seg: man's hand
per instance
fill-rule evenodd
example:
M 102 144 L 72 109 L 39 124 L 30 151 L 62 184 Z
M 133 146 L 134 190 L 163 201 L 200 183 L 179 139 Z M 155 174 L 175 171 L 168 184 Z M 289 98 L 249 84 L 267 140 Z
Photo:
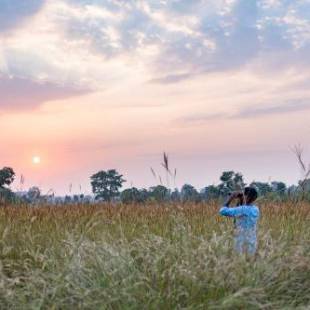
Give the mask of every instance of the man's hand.
M 229 198 L 234 199 L 241 198 L 239 197 L 243 195 L 243 192 L 240 191 L 236 191 L 232 193 L 231 194 Z
M 229 197 L 226 203 L 225 202 L 225 206 L 229 207 L 233 200 L 238 199 L 240 199 L 241 196 L 242 198 L 243 192 L 239 191 L 234 191 L 236 192 L 232 192 Z

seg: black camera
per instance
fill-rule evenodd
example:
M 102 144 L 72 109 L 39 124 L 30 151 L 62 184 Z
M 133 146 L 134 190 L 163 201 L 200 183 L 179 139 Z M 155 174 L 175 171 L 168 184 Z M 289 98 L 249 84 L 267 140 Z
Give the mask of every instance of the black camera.
M 243 198 L 243 193 L 239 192 L 241 193 L 237 193 L 239 194 L 236 196 L 236 198 L 241 199 Z M 229 192 L 229 194 L 227 195 L 231 196 L 235 193 L 233 192 Z

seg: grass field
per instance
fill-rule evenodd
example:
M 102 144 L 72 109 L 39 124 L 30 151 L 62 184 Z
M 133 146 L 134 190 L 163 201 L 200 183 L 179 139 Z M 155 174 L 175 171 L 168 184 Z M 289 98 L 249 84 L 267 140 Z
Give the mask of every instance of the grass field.
M 0 309 L 7 309 L 196 309 L 305 309 L 310 307 L 310 204 L 283 203 L 278 205 L 264 203 L 261 207 L 262 217 L 259 224 L 259 250 L 256 259 L 250 259 L 234 254 L 232 247 L 232 222 L 217 215 L 218 208 L 217 204 L 142 206 L 89 206 L 53 207 L 1 207 L 0 212 L 0 256 Z

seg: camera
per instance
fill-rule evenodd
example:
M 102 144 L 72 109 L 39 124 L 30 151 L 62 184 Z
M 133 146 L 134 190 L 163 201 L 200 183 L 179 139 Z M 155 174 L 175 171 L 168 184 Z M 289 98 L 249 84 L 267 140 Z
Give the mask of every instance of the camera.
M 228 194 L 229 196 L 236 195 L 235 197 L 239 199 L 242 199 L 243 197 L 243 193 L 241 192 L 231 192 Z

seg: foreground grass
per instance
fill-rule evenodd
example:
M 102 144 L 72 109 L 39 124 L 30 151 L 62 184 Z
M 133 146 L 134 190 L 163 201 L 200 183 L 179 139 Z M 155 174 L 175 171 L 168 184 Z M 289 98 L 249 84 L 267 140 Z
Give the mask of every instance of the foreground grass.
M 38 208 L 24 207 L 1 207 L 0 215 L 0 309 L 172 309 L 176 308 L 199 309 L 305 309 L 310 307 L 310 204 L 289 204 L 261 206 L 262 216 L 259 227 L 260 247 L 256 258 L 251 260 L 234 254 L 232 250 L 232 222 L 217 216 L 217 205 L 192 205 L 176 206 L 170 205 L 154 206 L 99 206 L 45 207 Z

